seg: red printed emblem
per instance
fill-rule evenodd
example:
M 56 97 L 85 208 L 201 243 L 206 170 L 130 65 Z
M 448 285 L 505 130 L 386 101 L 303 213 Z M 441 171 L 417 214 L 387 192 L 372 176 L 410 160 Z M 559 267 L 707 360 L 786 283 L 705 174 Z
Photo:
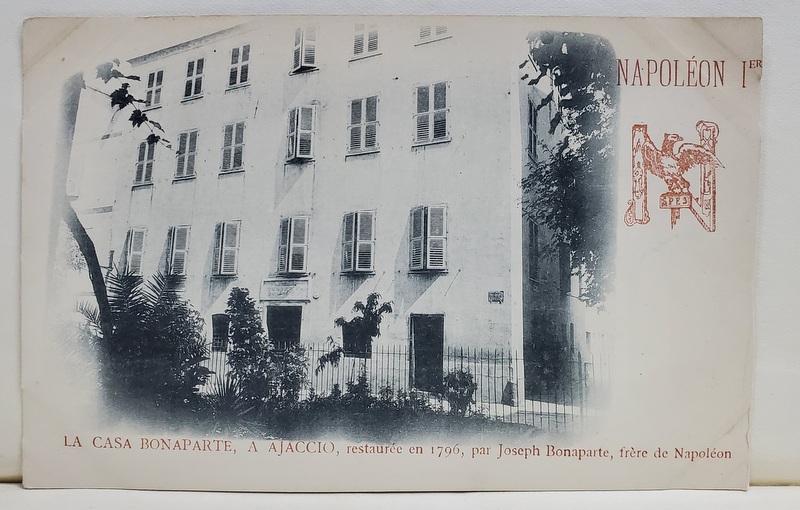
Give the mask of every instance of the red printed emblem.
M 661 148 L 659 150 L 649 136 L 646 124 L 635 124 L 632 128 L 632 198 L 628 202 L 628 208 L 624 215 L 625 224 L 629 226 L 648 223 L 650 219 L 647 203 L 647 174 L 649 173 L 663 180 L 668 190 L 659 197 L 659 208 L 670 210 L 670 223 L 673 228 L 680 217 L 681 209 L 689 209 L 707 232 L 716 231 L 716 170 L 723 167 L 715 153 L 719 128 L 716 123 L 702 120 L 696 123 L 700 144 L 686 142 L 678 145 L 684 139 L 677 134 L 665 133 Z M 699 167 L 700 175 L 700 189 L 697 197 L 690 190 L 690 183 L 683 176 L 690 168 Z

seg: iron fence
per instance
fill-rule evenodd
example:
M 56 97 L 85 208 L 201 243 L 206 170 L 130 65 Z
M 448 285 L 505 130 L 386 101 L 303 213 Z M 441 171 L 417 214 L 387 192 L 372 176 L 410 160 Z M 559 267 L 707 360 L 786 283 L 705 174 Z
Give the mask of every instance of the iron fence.
M 501 349 L 446 347 L 441 354 L 441 363 L 421 365 L 408 345 L 374 343 L 367 352 L 347 352 L 335 363 L 330 362 L 320 365 L 319 359 L 331 352 L 331 346 L 324 344 L 306 344 L 301 346 L 307 359 L 305 384 L 300 391 L 300 399 L 304 400 L 313 395 L 325 396 L 337 392 L 345 393 L 361 379 L 368 384 L 369 391 L 374 395 L 413 394 L 417 397 L 427 399 L 430 405 L 449 412 L 459 390 L 473 393 L 466 407 L 466 415 L 480 415 L 494 420 L 531 426 L 552 431 L 573 427 L 596 415 L 597 404 L 605 391 L 608 366 L 591 356 L 570 356 L 555 366 L 524 359 L 519 352 Z M 213 352 L 206 365 L 215 373 L 208 385 L 219 384 L 228 371 L 225 352 Z M 447 385 L 448 374 L 463 374 L 450 377 Z

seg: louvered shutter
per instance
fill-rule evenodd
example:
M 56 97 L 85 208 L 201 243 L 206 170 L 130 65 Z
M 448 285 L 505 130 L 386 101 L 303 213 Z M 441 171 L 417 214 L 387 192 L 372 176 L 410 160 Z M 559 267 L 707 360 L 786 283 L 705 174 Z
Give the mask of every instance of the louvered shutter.
M 123 247 L 121 260 L 120 262 L 122 274 L 127 274 L 129 268 L 130 250 L 131 236 L 132 230 L 127 230 L 126 235 Z
M 231 55 L 231 67 L 229 75 L 229 86 L 236 85 L 238 80 L 238 70 L 240 48 L 232 48 Z
M 179 137 L 179 146 L 177 154 L 177 165 L 175 177 L 179 178 L 185 176 L 185 172 L 188 143 L 188 133 L 181 133 Z
M 292 161 L 296 156 L 297 135 L 298 115 L 298 108 L 290 109 L 288 120 L 287 149 L 287 160 Z
M 222 255 L 221 256 L 221 274 L 228 275 L 235 275 L 238 271 L 238 259 L 240 231 L 240 223 L 236 221 L 224 223 Z
M 378 125 L 377 118 L 377 107 L 378 99 L 376 95 L 365 99 L 365 116 L 364 139 L 364 149 L 372 149 L 377 147 L 377 129 Z
M 204 60 L 205 59 L 201 58 L 197 60 L 195 76 L 194 83 L 194 88 L 193 95 L 199 95 L 202 91 L 202 82 L 203 78 L 202 76 L 204 64 Z
M 354 56 L 361 55 L 364 51 L 364 24 L 355 24 L 355 31 L 353 51 Z
M 428 269 L 446 269 L 447 265 L 446 254 L 446 206 L 431 206 L 428 208 L 427 229 L 427 257 L 426 264 Z
M 147 143 L 147 157 L 145 163 L 144 175 L 143 182 L 147 183 L 152 182 L 152 175 L 154 160 L 155 143 Z
M 295 217 L 291 219 L 291 233 L 289 259 L 289 272 L 294 273 L 306 273 L 307 255 L 308 233 L 308 217 Z
M 445 138 L 448 136 L 447 121 L 447 108 L 446 104 L 447 98 L 447 82 L 443 82 L 433 85 L 433 108 L 434 112 L 433 117 L 433 140 Z
M 315 28 L 307 28 L 303 36 L 303 66 L 315 66 L 316 54 L 316 41 Z
M 302 45 L 303 36 L 302 35 L 302 30 L 298 28 L 295 33 L 295 41 L 293 55 L 293 62 L 292 69 L 296 70 L 300 67 L 301 63 Z
M 142 271 L 142 261 L 145 236 L 145 231 L 142 229 L 134 229 L 131 231 L 128 267 L 128 271 L 139 276 Z
M 194 131 L 189 134 L 189 139 L 187 159 L 185 174 L 186 176 L 190 176 L 195 174 L 195 164 L 197 148 L 198 131 Z
M 359 271 L 371 271 L 375 268 L 373 264 L 375 243 L 375 215 L 374 211 L 360 211 L 357 215 L 357 234 L 356 257 L 356 269 Z
M 222 160 L 222 170 L 224 171 L 232 169 L 233 153 L 234 124 L 229 124 L 224 127 L 223 151 Z
M 345 214 L 343 218 L 342 229 L 342 271 L 349 272 L 354 270 L 354 251 L 356 214 L 351 212 Z
M 170 273 L 176 275 L 182 275 L 186 274 L 186 264 L 188 256 L 190 226 L 179 226 L 173 228 L 171 233 L 172 237 L 172 256 L 170 266 Z
M 315 118 L 315 106 L 304 106 L 299 108 L 299 112 L 298 132 L 297 136 L 298 140 L 298 145 L 296 154 L 298 158 L 313 158 L 313 142 Z
M 195 61 L 190 61 L 187 66 L 187 75 L 186 73 L 187 78 L 185 84 L 184 97 L 188 97 L 192 95 L 193 85 L 193 81 L 192 76 L 194 75 L 194 71 Z
M 139 145 L 137 159 L 135 176 L 134 183 L 138 184 L 143 182 L 145 160 L 147 148 L 147 143 L 142 141 Z
M 430 90 L 428 86 L 416 87 L 416 103 L 415 126 L 416 124 L 415 139 L 416 142 L 425 142 L 429 140 L 430 136 Z
M 356 152 L 361 150 L 363 137 L 362 135 L 363 109 L 363 99 L 359 99 L 351 101 L 351 117 L 349 130 L 350 152 Z
M 156 78 L 156 87 L 154 93 L 153 102 L 154 106 L 160 104 L 160 99 L 162 87 L 163 79 L 163 71 L 158 71 Z
M 286 273 L 288 270 L 288 262 L 290 219 L 288 218 L 284 218 L 280 220 L 279 235 L 279 245 L 278 268 L 278 273 Z
M 242 51 L 240 71 L 239 82 L 242 83 L 246 83 L 249 78 L 249 62 L 250 44 L 243 46 Z
M 165 255 L 163 258 L 163 272 L 166 274 L 172 274 L 172 262 L 174 250 L 174 233 L 175 227 L 169 227 L 167 232 L 166 249 Z
M 377 30 L 372 30 L 368 32 L 367 52 L 374 52 L 378 50 L 378 34 Z
M 415 207 L 410 214 L 409 239 L 409 269 L 414 270 L 420 270 L 424 268 L 424 236 L 425 220 L 424 215 L 425 211 L 425 207 Z
M 223 223 L 217 223 L 215 227 L 214 236 L 214 246 L 212 266 L 212 274 L 217 275 L 221 274 L 220 267 L 222 248 L 222 241 Z
M 240 122 L 235 125 L 235 133 L 233 157 L 233 169 L 237 169 L 243 167 L 243 156 L 244 140 L 245 122 Z
M 420 26 L 419 37 L 421 39 L 425 39 L 430 37 L 432 32 L 432 28 L 431 25 L 422 25 Z

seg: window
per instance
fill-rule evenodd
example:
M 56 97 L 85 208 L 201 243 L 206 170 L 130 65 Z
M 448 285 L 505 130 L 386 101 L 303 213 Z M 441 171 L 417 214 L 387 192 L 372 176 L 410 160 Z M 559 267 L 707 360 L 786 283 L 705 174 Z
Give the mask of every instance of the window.
M 375 230 L 375 211 L 358 211 L 346 213 L 343 218 L 342 235 L 342 272 L 374 272 Z
M 245 122 L 240 122 L 229 124 L 224 127 L 221 172 L 228 172 L 242 169 L 243 165 L 244 134 L 245 126 Z
M 448 82 L 440 82 L 432 85 L 418 86 L 415 93 L 416 104 L 414 144 L 423 144 L 449 140 L 449 133 L 447 119 L 448 110 L 447 105 Z
M 311 71 L 316 69 L 316 39 L 315 28 L 309 27 L 304 30 L 299 28 L 296 30 L 295 35 L 292 72 L 297 73 Z
M 370 97 L 352 100 L 350 104 L 350 123 L 348 129 L 349 146 L 348 151 L 352 154 L 377 151 L 378 149 L 377 132 L 378 128 L 377 113 L 378 99 L 376 95 Z
M 363 329 L 349 323 L 345 323 L 341 325 L 342 331 L 342 344 L 344 355 L 348 357 L 370 359 L 372 351 L 372 337 L 364 333 Z
M 355 26 L 355 32 L 353 50 L 353 54 L 354 58 L 367 56 L 378 53 L 378 33 L 376 25 L 373 24 L 367 25 L 358 22 Z
M 198 131 L 194 131 L 184 132 L 179 135 L 179 145 L 177 153 L 177 166 L 175 174 L 175 179 L 194 177 L 195 173 L 195 165 L 197 153 L 197 145 Z
M 214 246 L 212 274 L 216 276 L 235 276 L 238 271 L 238 260 L 240 237 L 240 221 L 228 221 L 219 223 L 215 226 L 214 242 Z
M 418 44 L 421 44 L 438 40 L 448 37 L 448 31 L 447 26 L 441 25 L 421 25 L 419 28 L 419 40 Z
M 170 228 L 168 236 L 168 244 L 169 250 L 167 272 L 172 275 L 185 275 L 189 246 L 189 240 L 190 226 L 175 226 Z
M 184 98 L 189 98 L 198 96 L 202 94 L 203 71 L 204 63 L 204 58 L 188 62 L 184 93 Z
M 309 218 L 306 216 L 299 216 L 297 217 L 289 217 L 280 219 L 279 238 L 279 250 L 278 267 L 277 272 L 280 274 L 295 275 L 307 273 L 308 229 Z
M 231 87 L 247 83 L 249 78 L 249 63 L 250 45 L 248 44 L 241 47 L 236 47 L 231 50 L 231 66 L 229 76 L 229 81 L 228 85 Z
M 214 314 L 212 317 L 212 352 L 227 352 L 230 333 L 230 317 L 226 314 Z
M 158 70 L 160 71 L 150 73 L 148 77 L 145 100 L 145 107 L 154 107 L 161 104 L 161 95 L 163 80 L 163 70 Z
M 134 185 L 151 184 L 154 160 L 155 144 L 144 141 L 139 144 L 137 161 L 134 181 Z
M 146 230 L 139 228 L 133 228 L 128 231 L 126 243 L 125 271 L 130 274 L 138 275 L 142 275 L 142 264 Z
M 314 159 L 314 143 L 315 115 L 316 111 L 315 106 L 302 106 L 290 110 L 288 121 L 287 150 L 287 161 L 291 162 Z
M 447 234 L 446 217 L 446 205 L 438 206 L 420 206 L 412 209 L 410 216 L 409 241 L 409 270 L 446 270 L 447 264 L 446 238 Z

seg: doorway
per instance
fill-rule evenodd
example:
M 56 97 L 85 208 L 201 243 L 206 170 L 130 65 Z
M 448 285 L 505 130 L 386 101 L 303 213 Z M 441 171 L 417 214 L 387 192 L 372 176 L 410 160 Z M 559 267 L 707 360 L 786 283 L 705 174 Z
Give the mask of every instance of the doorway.
M 439 391 L 443 382 L 443 356 L 444 334 L 444 315 L 411 315 L 410 324 L 412 363 L 412 386 L 418 389 L 428 391 Z

